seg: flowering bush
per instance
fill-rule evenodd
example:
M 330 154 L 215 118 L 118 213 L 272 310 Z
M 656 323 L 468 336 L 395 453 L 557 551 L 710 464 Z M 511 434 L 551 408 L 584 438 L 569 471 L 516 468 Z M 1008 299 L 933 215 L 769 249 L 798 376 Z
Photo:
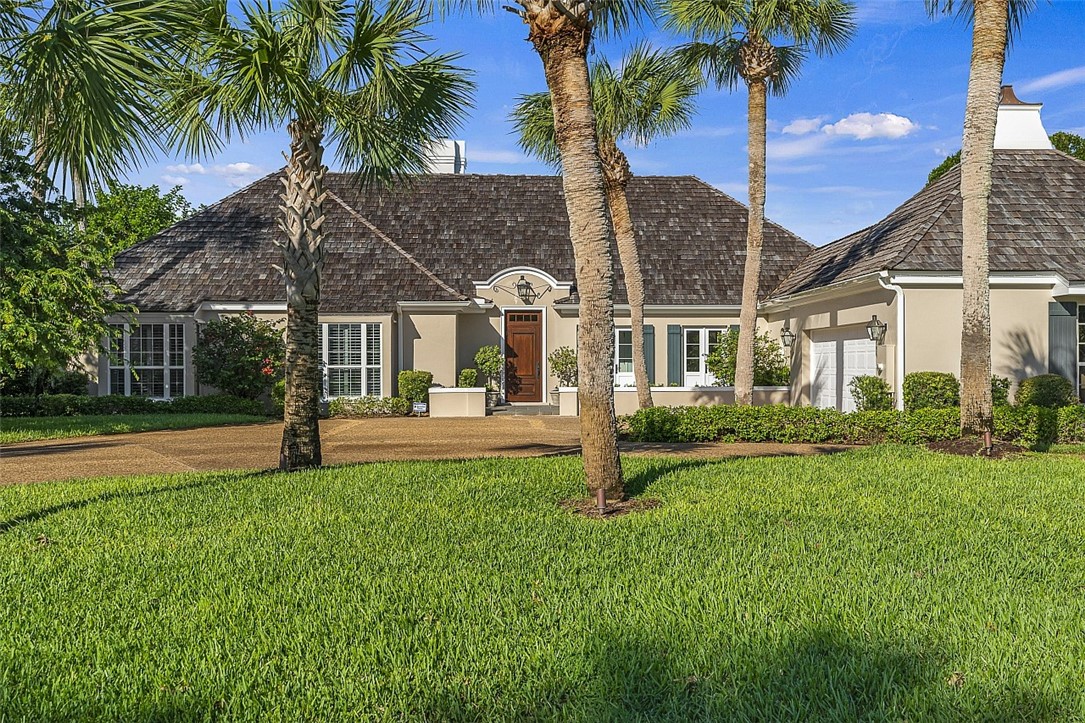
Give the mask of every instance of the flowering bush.
M 197 377 L 200 383 L 212 385 L 224 393 L 254 400 L 268 390 L 282 377 L 285 348 L 282 333 L 274 323 L 257 318 L 250 312 L 243 315 L 224 317 L 202 325 L 193 354 Z

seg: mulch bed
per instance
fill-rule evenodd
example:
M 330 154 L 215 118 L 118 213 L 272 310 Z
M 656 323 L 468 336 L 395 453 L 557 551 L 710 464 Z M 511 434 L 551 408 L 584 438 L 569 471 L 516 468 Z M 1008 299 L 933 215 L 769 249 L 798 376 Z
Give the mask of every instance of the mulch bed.
M 994 441 L 990 455 L 985 455 L 983 440 L 978 438 L 961 438 L 963 439 L 948 440 L 932 442 L 927 445 L 928 449 L 937 452 L 961 456 L 977 457 L 993 459 L 1003 459 L 1015 457 L 1028 451 L 1028 448 L 1008 442 Z
M 637 498 L 618 501 L 609 501 L 602 515 L 599 510 L 594 499 L 580 498 L 564 500 L 558 504 L 561 508 L 571 513 L 593 519 L 608 519 L 633 513 L 646 511 L 661 506 L 661 501 L 656 499 L 641 499 Z

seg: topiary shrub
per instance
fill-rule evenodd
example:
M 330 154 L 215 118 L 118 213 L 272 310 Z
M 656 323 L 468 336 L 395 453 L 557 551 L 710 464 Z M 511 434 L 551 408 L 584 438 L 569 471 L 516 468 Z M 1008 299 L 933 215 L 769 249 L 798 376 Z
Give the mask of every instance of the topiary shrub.
M 781 345 L 767 333 L 754 336 L 754 386 L 786 386 L 790 384 L 790 368 L 785 359 Z M 706 357 L 705 366 L 721 384 L 734 385 L 739 335 L 739 330 L 733 326 L 723 336 L 721 343 Z
M 478 371 L 473 368 L 465 368 L 460 371 L 457 382 L 457 386 L 461 388 L 473 388 L 477 386 L 478 378 Z
M 891 389 L 888 383 L 880 377 L 871 375 L 865 375 L 854 377 L 848 385 L 859 411 L 868 411 L 889 410 L 893 409 L 893 397 Z
M 422 370 L 404 370 L 398 374 L 398 396 L 410 402 L 428 402 L 429 389 L 433 384 L 433 373 Z
M 474 359 L 477 369 L 486 379 L 487 389 L 496 390 L 505 361 L 501 348 L 497 345 L 491 345 L 480 348 L 476 354 Z
M 1016 403 L 1020 406 L 1038 406 L 1050 408 L 1058 408 L 1067 406 L 1073 403 L 1073 385 L 1068 379 L 1056 374 L 1044 374 L 1025 379 L 1020 383 L 1016 395 Z
M 548 357 L 551 372 L 558 378 L 559 387 L 575 387 L 578 383 L 578 362 L 576 353 L 571 347 L 563 346 L 554 350 Z
M 274 323 L 257 318 L 250 312 L 240 315 L 224 317 L 202 325 L 192 355 L 198 381 L 215 387 L 223 393 L 255 400 L 269 390 L 278 378 L 282 378 L 285 349 L 282 333 Z
M 400 397 L 375 397 L 369 396 L 356 398 L 340 397 L 329 401 L 329 417 L 359 418 L 374 417 L 407 416 L 411 411 L 411 402 L 407 399 Z
M 906 411 L 933 408 L 937 409 L 959 407 L 960 401 L 960 388 L 959 383 L 955 375 L 951 373 L 923 371 L 906 374 L 903 383 L 903 393 L 904 407 Z
M 1009 378 L 997 376 L 992 376 L 991 385 L 992 399 L 994 406 L 1004 406 L 1009 404 L 1009 391 L 1011 383 Z

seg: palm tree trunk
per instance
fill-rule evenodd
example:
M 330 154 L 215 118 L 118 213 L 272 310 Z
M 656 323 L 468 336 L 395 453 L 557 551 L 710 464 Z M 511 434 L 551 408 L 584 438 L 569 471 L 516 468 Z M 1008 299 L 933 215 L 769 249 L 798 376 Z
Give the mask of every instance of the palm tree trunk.
M 748 83 L 748 181 L 749 193 L 747 239 L 739 327 L 739 337 L 736 358 L 735 387 L 736 405 L 751 405 L 753 401 L 754 371 L 754 349 L 757 319 L 757 308 L 763 239 L 766 173 L 766 109 L 767 83 L 763 79 Z
M 988 211 L 996 118 L 1007 38 L 1008 0 L 974 0 L 973 43 L 962 145 L 961 184 L 963 225 L 962 232 L 962 272 L 963 280 L 961 358 L 961 431 L 965 434 L 978 434 L 993 430 L 993 406 L 991 390 L 991 351 L 988 222 Z
M 644 339 L 644 282 L 635 233 L 628 204 L 627 186 L 632 176 L 627 158 L 612 139 L 600 140 L 600 152 L 606 192 L 619 258 L 623 273 L 630 310 L 632 342 L 633 366 L 640 409 L 654 407 L 646 362 Z
M 580 302 L 580 321 L 578 329 L 578 357 L 580 412 L 583 462 L 589 490 L 603 489 L 608 499 L 622 499 L 625 493 L 618 448 L 612 370 L 614 357 L 613 272 L 609 238 L 610 225 L 595 129 L 595 122 L 586 56 L 591 25 L 573 23 L 556 11 L 545 17 L 531 17 L 529 38 L 541 56 L 554 110 L 556 141 L 561 154 L 564 195 L 568 213 Z
M 288 127 L 291 137 L 291 154 L 283 178 L 284 191 L 281 195 L 279 226 L 285 238 L 277 242 L 283 249 L 287 299 L 286 353 L 285 358 L 286 385 L 283 433 L 280 454 L 280 470 L 293 470 L 321 465 L 319 422 L 322 376 L 318 346 L 320 277 L 324 262 L 323 209 L 323 182 L 326 169 L 322 163 L 322 127 L 316 122 L 295 120 Z

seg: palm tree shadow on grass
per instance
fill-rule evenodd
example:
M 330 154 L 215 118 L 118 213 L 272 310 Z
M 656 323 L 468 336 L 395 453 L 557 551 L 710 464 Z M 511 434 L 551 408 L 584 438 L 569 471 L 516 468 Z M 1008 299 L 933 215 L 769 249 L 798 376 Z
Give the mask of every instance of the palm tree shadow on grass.
M 106 503 L 119 499 L 129 500 L 210 486 L 228 481 L 234 481 L 274 474 L 277 470 L 262 470 L 245 473 L 209 473 L 191 481 L 139 491 L 118 490 L 107 492 L 87 498 L 72 500 L 24 513 L 5 520 L 0 520 L 0 535 L 6 534 L 21 526 L 39 521 L 56 514 L 71 510 L 79 510 L 95 504 Z

